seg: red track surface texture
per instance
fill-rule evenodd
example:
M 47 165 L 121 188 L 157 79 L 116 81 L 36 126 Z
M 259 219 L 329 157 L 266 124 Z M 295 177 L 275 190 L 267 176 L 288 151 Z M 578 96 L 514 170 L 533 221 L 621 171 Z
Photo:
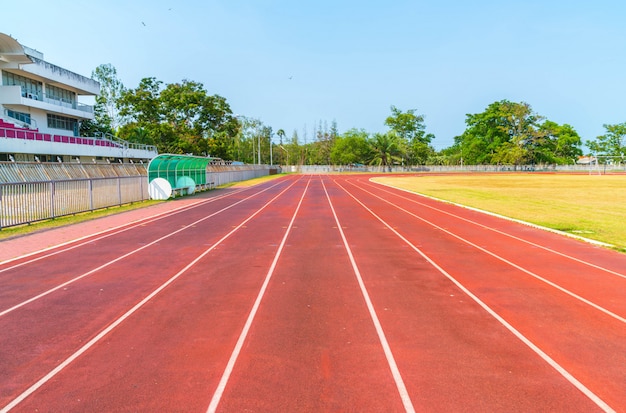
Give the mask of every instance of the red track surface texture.
M 248 412 L 521 412 L 563 412 L 626 411 L 626 256 L 605 249 L 372 183 L 364 176 L 300 176 L 286 177 L 250 188 L 212 191 L 182 203 L 164 203 L 173 211 L 146 209 L 143 217 L 125 215 L 1 243 L 4 252 L 30 245 L 32 252 L 0 262 L 0 412 Z M 62 234 L 72 233 L 76 241 L 63 243 Z M 58 247 L 38 244 L 44 238 Z

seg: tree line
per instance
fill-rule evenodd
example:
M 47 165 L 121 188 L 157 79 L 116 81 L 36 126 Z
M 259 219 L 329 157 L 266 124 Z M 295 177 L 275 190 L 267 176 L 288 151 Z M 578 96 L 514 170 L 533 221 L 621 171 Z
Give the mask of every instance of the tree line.
M 118 78 L 116 70 L 111 64 L 97 66 L 91 76 L 101 84 L 101 93 L 96 98 L 94 121 L 83 122 L 81 129 L 82 136 L 92 136 L 97 133 L 114 135 L 133 143 L 155 145 L 160 153 L 192 154 L 248 163 L 266 163 L 300 165 L 377 165 L 389 170 L 393 166 L 487 164 L 525 165 L 538 164 L 573 164 L 583 153 L 583 141 L 572 125 L 556 123 L 534 112 L 528 103 L 503 100 L 492 103 L 481 113 L 466 115 L 466 130 L 455 138 L 451 147 L 436 151 L 431 144 L 435 136 L 427 132 L 424 116 L 411 109 L 404 111 L 392 105 L 384 123 L 389 129 L 381 134 L 355 128 L 339 134 L 336 121 L 315 123 L 312 136 L 299 137 L 295 130 L 289 138 L 283 129 L 275 130 L 258 119 L 234 114 L 226 99 L 218 95 L 210 95 L 199 82 L 184 80 L 179 83 L 166 84 L 152 77 L 142 79 L 136 88 L 126 88 Z M 593 155 L 626 156 L 626 124 L 604 125 L 607 133 L 585 143 Z

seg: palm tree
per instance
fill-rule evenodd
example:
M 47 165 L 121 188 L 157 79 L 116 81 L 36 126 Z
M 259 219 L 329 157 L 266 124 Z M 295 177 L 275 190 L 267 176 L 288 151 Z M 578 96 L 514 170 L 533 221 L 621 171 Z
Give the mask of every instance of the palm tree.
M 276 133 L 280 140 L 279 143 L 279 148 L 284 151 L 287 155 L 287 165 L 289 162 L 289 156 L 287 151 L 283 146 L 283 139 L 285 136 L 285 132 L 283 129 L 279 129 Z M 283 164 L 286 162 L 280 162 Z
M 276 134 L 280 139 L 280 143 L 282 146 L 283 142 L 283 138 L 285 137 L 285 131 L 283 129 L 279 129 L 276 133 Z
M 370 146 L 373 156 L 369 164 L 375 164 L 383 167 L 383 171 L 386 169 L 391 172 L 391 166 L 394 160 L 400 160 L 399 153 L 399 148 L 397 136 L 392 132 L 383 134 L 379 133 L 374 135 L 372 140 L 370 140 Z

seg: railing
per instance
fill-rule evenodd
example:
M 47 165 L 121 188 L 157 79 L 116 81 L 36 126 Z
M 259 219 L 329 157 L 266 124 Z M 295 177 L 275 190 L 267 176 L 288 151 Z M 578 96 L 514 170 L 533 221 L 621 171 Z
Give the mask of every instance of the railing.
M 0 229 L 114 206 L 143 201 L 149 199 L 147 171 L 136 165 L 50 165 L 31 163 L 0 163 L 0 177 L 6 181 L 0 184 Z M 209 189 L 225 184 L 268 175 L 270 168 L 266 165 L 244 165 L 240 166 L 209 166 L 206 171 L 207 185 L 199 189 Z M 117 176 L 58 179 L 45 180 L 47 176 L 80 176 L 96 174 L 106 174 L 111 175 L 125 173 L 131 176 Z
M 215 187 L 233 182 L 237 182 L 265 176 L 269 174 L 271 169 L 266 165 L 243 165 L 241 166 L 208 166 L 206 172 L 206 182 Z
M 20 88 L 21 97 L 31 99 L 36 101 L 40 101 L 57 106 L 73 109 L 88 113 L 94 113 L 94 108 L 93 106 L 81 103 L 75 100 L 66 99 L 54 96 L 50 96 L 45 93 L 41 91 L 29 91 L 22 87 Z M 21 87 L 17 85 L 10 85 L 19 87 Z
M 626 172 L 626 163 L 619 163 L 603 165 L 599 165 L 595 164 L 547 165 L 440 165 L 404 166 L 395 165 L 390 168 L 374 165 L 362 165 L 358 167 L 347 165 L 287 165 L 282 168 L 287 172 L 296 172 L 310 174 L 317 174 L 341 172 L 399 173 L 412 172 L 457 172 L 461 173 L 468 172 L 578 172 L 601 173 Z
M 94 110 L 93 106 L 88 105 L 74 101 L 69 100 L 60 98 L 52 97 L 44 97 L 43 100 L 44 102 L 58 106 L 74 109 L 84 112 L 93 114 Z
M 29 129 L 38 129 L 37 123 L 35 119 L 24 117 L 23 114 L 17 118 L 14 116 L 9 116 L 9 110 L 4 108 L 4 118 L 9 119 L 11 124 L 17 125 L 22 128 Z M 0 122 L 4 119 L 0 118 Z
M 149 196 L 146 176 L 131 176 L 127 177 L 97 178 L 17 183 L 0 183 L 0 229 L 94 210 L 114 206 L 147 200 Z
M 135 149 L 148 151 L 156 154 L 157 150 L 156 146 L 150 145 L 130 143 L 108 134 L 104 135 L 99 135 L 94 138 L 80 137 L 60 135 L 54 135 L 23 129 L 0 127 L 0 138 L 11 138 L 62 143 L 80 144 L 85 145 L 105 147 L 112 147 L 126 149 Z
M 96 137 L 105 141 L 113 142 L 117 146 L 126 149 L 131 149 L 144 150 L 153 152 L 157 152 L 156 146 L 152 145 L 143 144 L 135 143 L 128 142 L 108 133 L 101 133 L 97 132 Z

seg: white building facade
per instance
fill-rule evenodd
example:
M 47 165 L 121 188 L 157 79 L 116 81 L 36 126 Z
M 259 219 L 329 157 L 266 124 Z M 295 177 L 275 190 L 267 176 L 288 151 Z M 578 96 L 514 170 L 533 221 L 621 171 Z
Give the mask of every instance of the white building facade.
M 147 161 L 157 155 L 155 146 L 132 144 L 111 136 L 81 137 L 79 131 L 81 122 L 94 119 L 94 107 L 80 102 L 78 97 L 94 97 L 99 94 L 100 86 L 98 82 L 45 61 L 42 53 L 22 45 L 10 36 L 0 33 L 0 161 L 79 162 L 112 162 Z

